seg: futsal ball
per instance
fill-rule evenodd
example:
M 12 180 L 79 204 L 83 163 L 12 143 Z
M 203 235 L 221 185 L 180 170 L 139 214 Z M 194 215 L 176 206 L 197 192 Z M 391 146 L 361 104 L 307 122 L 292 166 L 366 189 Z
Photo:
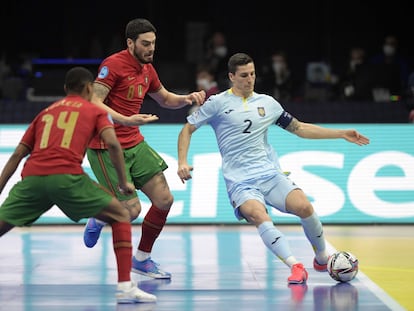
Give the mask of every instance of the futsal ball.
M 327 263 L 327 270 L 330 276 L 335 280 L 339 282 L 348 282 L 355 278 L 358 272 L 358 260 L 352 253 L 345 251 L 337 251 L 330 256 Z

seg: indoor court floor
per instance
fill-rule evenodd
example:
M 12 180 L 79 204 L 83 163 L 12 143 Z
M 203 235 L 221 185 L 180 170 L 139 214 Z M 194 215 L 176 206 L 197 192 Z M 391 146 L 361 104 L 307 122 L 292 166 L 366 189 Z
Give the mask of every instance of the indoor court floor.
M 359 258 L 359 271 L 357 277 L 348 283 L 339 283 L 330 278 L 328 274 L 314 271 L 312 267 L 313 253 L 300 226 L 284 225 L 279 227 L 289 238 L 293 252 L 307 267 L 309 278 L 306 285 L 287 285 L 288 269 L 265 248 L 255 228 L 249 225 L 167 225 L 153 248 L 153 259 L 161 263 L 164 269 L 172 273 L 172 280 L 155 280 L 132 273 L 132 277 L 141 289 L 155 294 L 158 298 L 157 303 L 143 303 L 128 305 L 117 305 L 115 300 L 116 272 L 110 227 L 106 226 L 97 245 L 90 250 L 83 245 L 83 225 L 40 226 L 36 225 L 30 228 L 15 228 L 0 239 L 0 311 L 145 311 L 149 310 L 188 311 L 265 311 L 269 310 L 307 311 L 344 310 L 383 311 L 414 310 L 412 280 L 414 276 L 414 233 L 413 226 L 384 226 L 380 225 L 360 226 L 331 226 L 325 225 L 324 229 L 330 250 L 348 250 Z M 133 225 L 133 248 L 139 243 L 140 225 Z

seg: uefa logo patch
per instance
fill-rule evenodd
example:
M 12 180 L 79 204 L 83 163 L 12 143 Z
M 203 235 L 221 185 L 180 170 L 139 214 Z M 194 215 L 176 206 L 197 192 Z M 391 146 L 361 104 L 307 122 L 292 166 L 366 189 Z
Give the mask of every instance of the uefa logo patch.
M 102 79 L 106 77 L 107 77 L 107 76 L 109 72 L 109 70 L 107 66 L 103 66 L 105 67 L 102 67 L 98 75 L 98 78 Z

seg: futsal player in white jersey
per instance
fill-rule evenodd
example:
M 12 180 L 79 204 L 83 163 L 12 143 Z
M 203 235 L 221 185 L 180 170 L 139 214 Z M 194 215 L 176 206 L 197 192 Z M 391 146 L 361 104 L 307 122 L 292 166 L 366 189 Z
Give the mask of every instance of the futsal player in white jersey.
M 292 253 L 287 238 L 275 227 L 267 209 L 267 205 L 282 212 L 292 214 L 299 217 L 306 236 L 315 252 L 313 264 L 315 271 L 326 271 L 326 266 L 329 255 L 327 251 L 321 221 L 304 192 L 284 174 L 279 165 L 276 152 L 268 142 L 267 132 L 270 126 L 276 125 L 302 138 L 317 139 L 334 139 L 341 138 L 358 145 L 367 145 L 370 139 L 352 129 L 331 129 L 299 121 L 291 115 L 271 96 L 254 92 L 256 75 L 254 61 L 248 54 L 236 53 L 228 60 L 228 74 L 231 84 L 231 88 L 216 95 L 212 95 L 200 108 L 187 117 L 187 122 L 183 127 L 178 138 L 178 175 L 183 183 L 191 178 L 192 166 L 188 164 L 187 157 L 192 133 L 202 125 L 208 124 L 214 129 L 222 160 L 222 169 L 230 202 L 234 209 L 235 216 L 239 219 L 255 225 L 266 247 L 292 270 L 288 280 L 288 284 L 299 284 L 307 282 L 308 274 L 302 263 L 298 261 Z

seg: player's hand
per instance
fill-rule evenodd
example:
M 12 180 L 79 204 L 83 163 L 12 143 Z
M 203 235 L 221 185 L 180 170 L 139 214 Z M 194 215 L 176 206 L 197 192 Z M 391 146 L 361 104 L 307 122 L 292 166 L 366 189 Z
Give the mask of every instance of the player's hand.
M 127 195 L 132 194 L 136 191 L 135 186 L 131 183 L 127 182 L 124 184 L 119 184 L 118 189 L 122 194 Z
M 356 144 L 361 146 L 369 144 L 370 140 L 365 136 L 361 134 L 355 130 L 347 130 L 345 133 L 344 138 L 348 141 Z
M 192 178 L 191 173 L 192 170 L 193 172 L 193 167 L 189 165 L 185 164 L 186 165 L 179 165 L 178 168 L 177 173 L 180 178 L 183 184 L 185 181 L 190 179 Z
M 157 115 L 149 114 L 134 114 L 128 117 L 127 118 L 127 122 L 126 122 L 128 126 L 133 126 L 142 125 L 159 120 L 159 118 Z
M 189 105 L 193 104 L 201 106 L 205 101 L 206 97 L 206 94 L 204 90 L 200 90 L 202 91 L 194 92 L 193 92 L 188 95 L 187 96 L 186 100 Z

